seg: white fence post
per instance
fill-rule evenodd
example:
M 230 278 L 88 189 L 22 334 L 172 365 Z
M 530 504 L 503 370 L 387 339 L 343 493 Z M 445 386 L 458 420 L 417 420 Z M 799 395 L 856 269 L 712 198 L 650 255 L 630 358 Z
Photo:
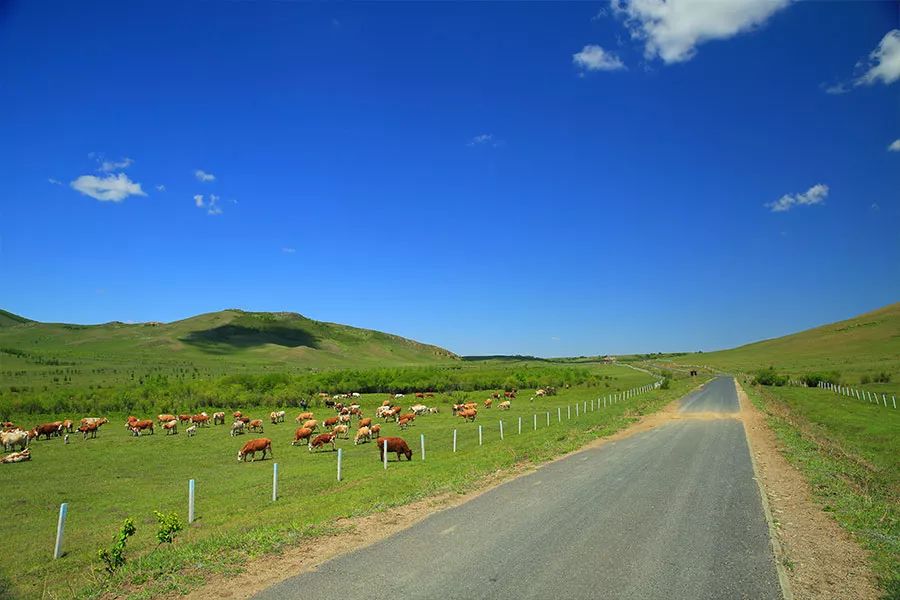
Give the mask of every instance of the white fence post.
M 882 398 L 884 403 L 884 406 L 887 407 L 886 395 L 884 394 L 882 394 Z
M 893 408 L 896 409 L 896 396 L 892 394 Z
M 424 432 L 420 435 L 420 439 L 421 453 L 422 459 L 424 462 L 426 458 L 425 441 Z
M 522 418 L 520 415 L 518 418 L 518 434 L 521 434 L 522 430 Z
M 195 480 L 190 478 L 189 483 L 189 493 L 188 520 L 188 524 L 190 524 L 194 521 L 195 511 Z
M 341 481 L 342 477 L 342 448 L 338 448 L 337 452 L 337 481 Z
M 387 449 L 388 445 L 387 440 L 386 438 L 383 443 L 383 466 L 385 470 L 387 469 L 388 461 L 388 454 Z
M 457 431 L 455 428 L 453 431 L 453 453 L 457 452 Z
M 548 411 L 546 413 L 546 417 L 547 425 L 549 428 L 550 424 L 550 412 Z
M 569 405 L 567 405 L 567 419 L 570 419 L 571 417 L 571 406 Z
M 533 416 L 533 429 L 536 430 L 537 428 L 537 416 L 535 413 Z
M 480 446 L 483 445 L 482 425 L 479 425 L 478 428 L 479 444 Z
M 576 419 L 579 415 L 579 411 L 580 407 L 579 404 L 576 403 L 575 407 L 576 409 Z
M 561 422 L 561 407 L 558 406 L 558 422 Z
M 504 439 L 503 428 L 503 423 L 502 418 L 500 421 L 499 419 L 500 435 L 500 439 L 502 440 Z
M 62 503 L 60 507 L 57 530 L 56 540 L 54 550 L 54 559 L 59 559 L 62 555 L 62 547 L 66 517 L 67 517 L 68 503 Z
M 278 463 L 273 463 L 273 479 L 272 498 L 273 502 L 277 500 L 278 478 Z

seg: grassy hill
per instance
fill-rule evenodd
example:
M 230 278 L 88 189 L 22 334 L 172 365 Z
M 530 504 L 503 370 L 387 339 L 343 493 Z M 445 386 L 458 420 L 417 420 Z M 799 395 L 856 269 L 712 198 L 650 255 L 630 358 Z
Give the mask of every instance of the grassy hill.
M 142 373 L 195 372 L 205 377 L 240 372 L 280 371 L 285 372 L 341 367 L 387 366 L 452 362 L 459 358 L 447 350 L 386 333 L 313 320 L 295 313 L 262 313 L 231 309 L 168 323 L 149 323 L 129 324 L 114 322 L 98 325 L 83 325 L 36 322 L 4 311 L 0 312 L 0 376 L 11 383 L 61 382 L 113 384 L 119 382 L 125 371 Z
M 729 371 L 750 371 L 771 366 L 784 373 L 799 375 L 812 371 L 837 371 L 847 383 L 858 383 L 864 375 L 873 376 L 882 372 L 889 374 L 894 382 L 900 380 L 900 303 L 896 303 L 853 318 L 782 337 L 749 344 L 733 349 L 708 353 L 691 353 L 675 359 L 675 363 L 707 365 Z

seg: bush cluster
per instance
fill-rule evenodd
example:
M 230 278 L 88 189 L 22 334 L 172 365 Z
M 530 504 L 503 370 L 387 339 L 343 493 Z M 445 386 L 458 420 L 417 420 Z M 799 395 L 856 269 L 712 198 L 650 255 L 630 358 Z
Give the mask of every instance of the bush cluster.
M 840 382 L 840 373 L 835 371 L 831 371 L 829 372 L 821 372 L 809 373 L 803 376 L 804 383 L 809 387 L 817 387 L 820 382 L 829 383 L 837 386 Z
M 769 368 L 757 371 L 754 378 L 754 384 L 758 385 L 773 386 L 784 386 L 788 381 L 788 376 L 777 373 L 774 368 L 770 366 Z

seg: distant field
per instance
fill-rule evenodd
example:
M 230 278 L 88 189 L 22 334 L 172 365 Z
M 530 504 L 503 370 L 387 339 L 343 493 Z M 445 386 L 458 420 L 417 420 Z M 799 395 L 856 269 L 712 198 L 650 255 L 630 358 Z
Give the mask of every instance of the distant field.
M 698 381 L 686 379 L 673 383 L 673 390 L 663 390 L 575 418 L 574 404 L 652 382 L 652 376 L 622 367 L 596 367 L 610 377 L 611 388 L 576 387 L 549 398 L 529 402 L 529 391 L 521 391 L 510 412 L 481 409 L 475 424 L 466 424 L 450 415 L 450 396 L 442 395 L 432 401 L 442 412 L 417 419 L 415 426 L 401 434 L 416 452 L 413 463 L 391 463 L 387 473 L 383 472 L 373 444 L 354 446 L 351 440 L 338 443 L 345 450 L 344 482 L 335 482 L 335 456 L 333 452 L 309 453 L 305 447 L 290 447 L 296 410 L 290 410 L 287 423 L 266 426 L 263 436 L 273 438 L 276 461 L 280 464 L 280 501 L 270 503 L 272 460 L 247 464 L 236 462 L 237 448 L 256 433 L 231 439 L 225 426 L 202 429 L 194 439 L 184 434 L 131 437 L 123 427 L 125 414 L 115 414 L 96 440 L 83 441 L 76 435 L 67 446 L 59 438 L 34 443 L 32 462 L 2 467 L 0 474 L 30 483 L 26 486 L 0 486 L 0 503 L 9 522 L 15 522 L 18 541 L 16 553 L 0 553 L 0 596 L 30 598 L 47 589 L 66 596 L 92 596 L 103 588 L 102 580 L 86 576 L 100 546 L 108 545 L 124 517 L 135 517 L 139 532 L 129 543 L 129 557 L 143 557 L 112 584 L 142 587 L 155 571 L 167 573 L 152 589 L 184 589 L 193 580 L 180 570 L 189 562 L 199 561 L 201 572 L 228 570 L 249 555 L 269 551 L 299 536 L 328 531 L 333 518 L 380 510 L 445 490 L 466 490 L 486 474 L 522 461 L 541 461 L 626 426 L 639 413 L 656 409 Z M 180 537 L 175 549 L 155 549 L 152 510 L 175 511 L 186 517 L 187 480 L 196 479 L 198 522 Z M 60 502 L 70 502 L 65 559 L 50 562 L 56 516 Z M 10 416 L 29 424 L 78 414 L 19 415 Z M 372 393 L 361 398 L 366 413 L 370 416 L 386 395 Z M 426 434 L 427 462 L 419 462 L 419 434 Z M 451 453 L 452 428 L 458 429 L 459 453 Z M 248 416 L 265 417 L 270 407 L 249 408 Z M 484 426 L 484 447 L 478 447 L 477 425 Z M 505 423 L 505 441 L 499 441 L 499 421 Z M 397 425 L 384 425 L 386 434 L 398 434 Z M 562 407 L 563 424 L 556 423 L 556 407 Z M 524 419 L 522 436 L 516 432 L 519 416 Z M 532 432 L 534 413 L 539 415 L 537 432 Z M 572 405 L 572 421 L 566 421 L 566 407 Z M 553 420 L 550 428 L 545 424 L 548 410 Z M 316 416 L 330 414 L 320 407 Z M 486 393 L 471 394 L 482 400 Z M 405 407 L 415 400 L 406 397 Z

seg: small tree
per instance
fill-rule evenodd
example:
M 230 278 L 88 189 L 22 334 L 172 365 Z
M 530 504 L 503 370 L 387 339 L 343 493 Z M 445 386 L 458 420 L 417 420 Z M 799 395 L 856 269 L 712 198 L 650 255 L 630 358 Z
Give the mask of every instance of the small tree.
M 132 519 L 126 518 L 121 529 L 117 535 L 113 545 L 109 550 L 102 548 L 98 549 L 98 557 L 105 565 L 106 570 L 110 573 L 114 572 L 120 567 L 125 564 L 125 550 L 127 538 L 134 534 L 136 530 Z
M 167 514 L 157 511 L 153 511 L 159 525 L 156 536 L 159 543 L 173 543 L 177 533 L 183 529 L 183 523 L 175 512 Z

